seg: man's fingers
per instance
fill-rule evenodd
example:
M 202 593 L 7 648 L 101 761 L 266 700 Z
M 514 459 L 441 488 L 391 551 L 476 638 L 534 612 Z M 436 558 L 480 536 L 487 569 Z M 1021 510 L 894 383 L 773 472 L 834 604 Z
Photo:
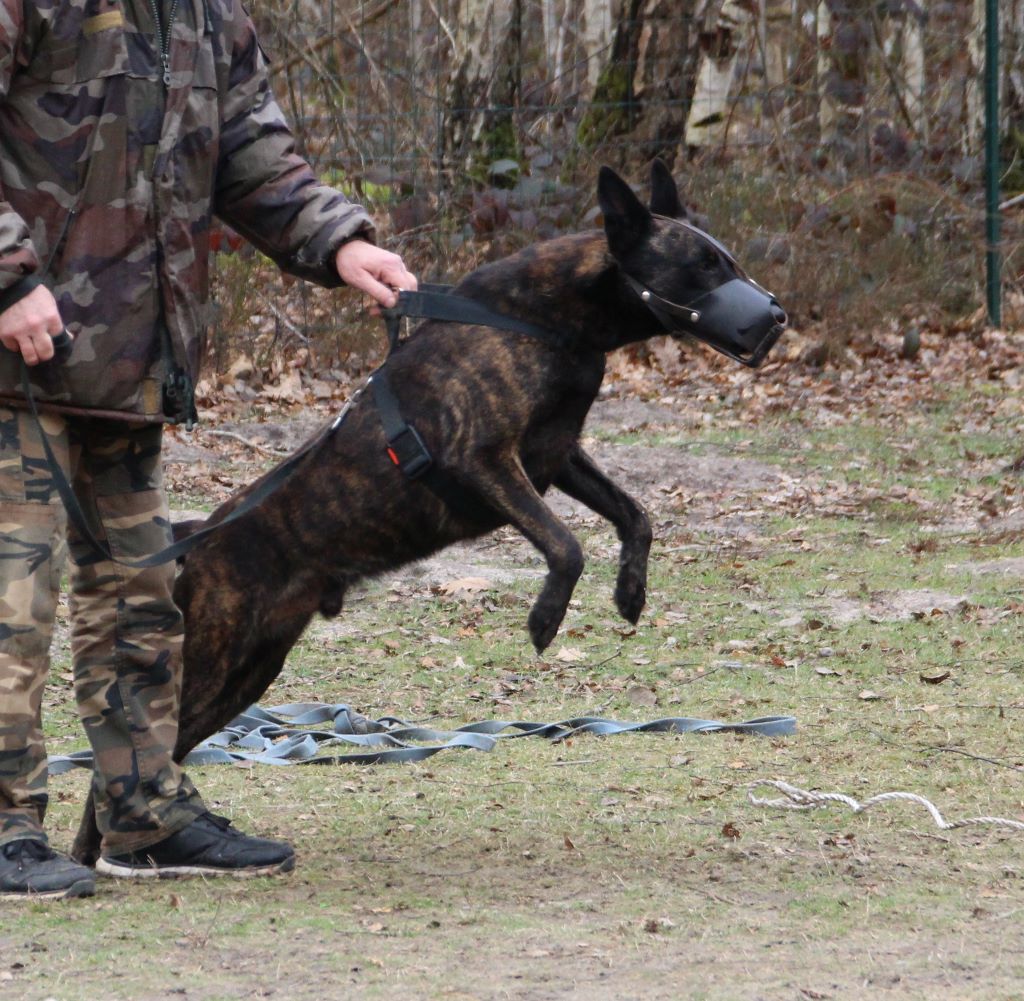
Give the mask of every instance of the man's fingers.
M 0 314 L 0 341 L 7 349 L 21 354 L 27 365 L 34 365 L 50 360 L 55 354 L 52 338 L 64 328 L 55 300 L 46 286 L 37 286 L 26 296 Z
M 395 266 L 383 269 L 380 277 L 388 286 L 408 291 L 417 291 L 418 283 L 416 277 L 406 269 L 402 262 L 399 258 Z
M 350 284 L 371 296 L 379 304 L 387 308 L 393 307 L 397 302 L 398 297 L 397 291 L 380 281 L 367 271 L 354 277 Z
M 52 337 L 50 331 L 44 331 L 33 337 L 33 345 L 35 345 L 38 362 L 43 362 L 51 360 L 54 356 L 55 350 Z
M 416 278 L 405 267 L 400 256 L 363 240 L 350 240 L 340 247 L 336 256 L 336 265 L 339 275 L 347 284 L 368 294 L 380 305 L 389 308 L 397 303 L 397 289 L 415 290 L 418 286 Z
M 17 338 L 18 349 L 27 365 L 32 366 L 50 360 L 54 354 L 52 338 L 43 330 L 35 329 Z

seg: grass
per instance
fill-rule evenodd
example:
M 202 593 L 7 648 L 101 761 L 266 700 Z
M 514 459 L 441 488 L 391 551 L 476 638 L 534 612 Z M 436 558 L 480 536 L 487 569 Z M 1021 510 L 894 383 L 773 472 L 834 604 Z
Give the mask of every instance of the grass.
M 500 532 L 485 546 L 450 552 L 444 562 L 364 586 L 337 620 L 315 624 L 264 701 L 346 701 L 364 712 L 452 726 L 483 718 L 550 720 L 595 713 L 625 720 L 687 715 L 735 721 L 785 712 L 798 718 L 796 735 L 769 739 L 732 734 L 581 737 L 556 745 L 532 738 L 504 741 L 490 754 L 451 751 L 409 767 L 197 768 L 191 772 L 210 803 L 244 828 L 294 840 L 301 859 L 295 875 L 276 880 L 126 886 L 104 881 L 95 899 L 60 905 L 5 906 L 0 927 L 0 992 L 27 999 L 77 999 L 390 997 L 398 990 L 430 998 L 823 998 L 1022 999 L 1021 832 L 991 826 L 941 832 L 921 807 L 896 802 L 857 816 L 842 806 L 802 813 L 756 807 L 747 800 L 748 784 L 770 778 L 864 798 L 897 788 L 926 796 L 951 820 L 983 814 L 1024 819 L 1020 778 L 1024 607 L 1015 575 L 978 570 L 984 563 L 1024 558 L 1021 539 L 997 523 L 1016 509 L 1016 486 L 992 470 L 1014 453 L 1019 428 L 996 417 L 963 432 L 982 395 L 996 414 L 1000 400 L 987 384 L 976 394 L 936 390 L 927 419 L 913 420 L 913 448 L 892 431 L 898 408 L 864 406 L 839 424 L 819 420 L 822 411 L 768 413 L 752 426 L 732 404 L 711 405 L 712 419 L 685 436 L 658 423 L 623 433 L 598 424 L 590 443 L 642 466 L 647 448 L 676 449 L 679 492 L 659 491 L 660 468 L 637 480 L 657 523 L 647 610 L 635 630 L 617 617 L 611 601 L 617 544 L 611 531 L 590 517 L 568 516 L 590 559 L 560 634 L 541 658 L 526 641 L 525 619 L 544 566 L 513 532 Z M 67 689 L 68 651 L 59 649 L 45 715 L 52 751 L 81 744 Z M 59 847 L 69 844 L 88 777 L 76 773 L 52 780 L 51 834 Z M 1003 498 L 994 520 L 977 518 L 977 498 L 996 490 Z M 687 476 L 686 462 L 715 459 L 720 476 Z M 468 591 L 443 587 L 445 575 L 488 582 Z

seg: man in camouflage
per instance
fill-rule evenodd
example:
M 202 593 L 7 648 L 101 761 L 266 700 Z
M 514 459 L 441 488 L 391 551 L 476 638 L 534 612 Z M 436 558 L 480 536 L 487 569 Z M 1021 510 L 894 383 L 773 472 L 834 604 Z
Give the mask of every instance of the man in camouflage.
M 171 598 L 173 566 L 137 570 L 99 557 L 72 529 L 68 530 L 36 423 L 26 409 L 19 376 L 23 359 L 42 414 L 40 425 L 70 481 L 93 533 L 117 560 L 131 561 L 159 551 L 169 540 L 169 516 L 159 466 L 163 422 L 195 419 L 192 390 L 204 350 L 211 220 L 219 216 L 291 274 L 331 287 L 348 283 L 385 305 L 394 304 L 393 287 L 416 287 L 398 256 L 377 247 L 367 213 L 318 181 L 300 156 L 269 86 L 266 63 L 241 0 L 0 0 L 0 345 L 0 478 L 0 897 L 80 896 L 94 892 L 93 871 L 53 852 L 44 833 L 47 766 L 41 731 L 41 704 L 64 551 L 70 550 L 70 601 L 75 695 L 95 756 L 93 786 L 103 850 L 96 871 L 112 876 L 267 873 L 291 869 L 295 856 L 287 844 L 243 835 L 210 812 L 171 756 L 177 730 L 183 621 Z M 52 338 L 66 328 L 75 340 L 69 362 L 54 365 Z

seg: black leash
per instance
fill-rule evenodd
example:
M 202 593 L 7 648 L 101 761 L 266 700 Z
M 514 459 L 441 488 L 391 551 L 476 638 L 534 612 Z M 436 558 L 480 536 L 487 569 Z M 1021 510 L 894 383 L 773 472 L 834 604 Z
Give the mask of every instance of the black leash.
M 62 470 L 41 424 L 35 399 L 29 383 L 27 364 L 21 360 L 21 377 L 22 387 L 41 439 L 54 484 L 63 503 L 69 520 L 81 537 L 100 559 L 133 569 L 145 569 L 175 560 L 184 555 L 202 540 L 218 529 L 236 520 L 253 509 L 283 484 L 321 438 L 314 439 L 269 473 L 265 481 L 244 499 L 242 503 L 223 520 L 199 529 L 187 537 L 166 547 L 153 555 L 139 560 L 126 561 L 115 557 L 106 545 L 97 540 L 67 478 Z M 65 331 L 69 346 L 71 341 Z

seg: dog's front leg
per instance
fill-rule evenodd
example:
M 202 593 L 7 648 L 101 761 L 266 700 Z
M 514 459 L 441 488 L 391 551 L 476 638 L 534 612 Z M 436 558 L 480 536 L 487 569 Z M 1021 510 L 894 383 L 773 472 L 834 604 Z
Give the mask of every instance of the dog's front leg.
M 614 524 L 621 543 L 619 567 L 614 597 L 617 609 L 629 622 L 637 623 L 646 601 L 647 563 L 652 540 L 652 532 L 649 519 L 643 507 L 605 475 L 581 448 L 575 447 L 554 481 L 554 486 Z
M 552 512 L 530 482 L 519 461 L 515 459 L 497 466 L 489 464 L 459 469 L 458 480 L 487 500 L 487 504 L 524 535 L 545 557 L 549 569 L 544 585 L 528 616 L 528 627 L 533 644 L 538 652 L 542 652 L 554 638 L 567 610 L 569 601 L 582 570 L 584 561 L 582 547 L 569 530 Z

